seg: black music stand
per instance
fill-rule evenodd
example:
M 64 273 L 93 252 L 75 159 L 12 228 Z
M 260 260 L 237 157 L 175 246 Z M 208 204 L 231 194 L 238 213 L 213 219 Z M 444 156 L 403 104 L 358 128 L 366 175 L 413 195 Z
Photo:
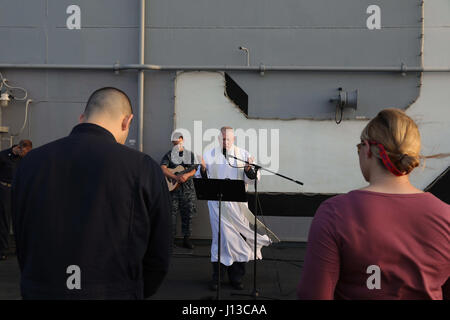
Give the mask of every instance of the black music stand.
M 218 237 L 218 275 L 217 300 L 220 300 L 221 276 L 221 207 L 222 201 L 243 202 L 247 202 L 247 195 L 245 189 L 245 184 L 243 180 L 219 179 L 211 179 L 195 178 L 193 179 L 197 197 L 198 200 L 202 200 L 219 201 Z
M 258 170 L 262 169 L 273 174 L 300 185 L 303 185 L 303 183 L 299 181 L 273 171 L 250 162 L 225 153 L 224 150 L 224 155 L 227 160 L 229 165 L 233 167 L 229 162 L 228 159 L 230 157 L 245 163 L 250 166 L 254 168 L 256 178 L 254 183 L 255 193 L 255 202 L 254 225 L 254 265 L 253 292 L 249 295 L 255 299 L 259 296 L 259 292 L 257 291 L 256 284 L 256 277 L 257 255 L 257 225 L 258 203 Z M 246 294 L 243 295 L 247 296 Z

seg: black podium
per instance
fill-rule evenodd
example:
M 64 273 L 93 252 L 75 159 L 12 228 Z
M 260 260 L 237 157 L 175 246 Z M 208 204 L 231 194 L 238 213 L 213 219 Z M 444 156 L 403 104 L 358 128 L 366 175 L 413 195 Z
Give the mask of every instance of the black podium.
M 219 201 L 218 237 L 218 273 L 217 296 L 217 300 L 220 300 L 221 272 L 221 201 L 242 202 L 247 202 L 247 195 L 245 189 L 245 184 L 243 180 L 219 179 L 209 179 L 195 178 L 193 179 L 197 197 L 198 200 L 202 200 Z

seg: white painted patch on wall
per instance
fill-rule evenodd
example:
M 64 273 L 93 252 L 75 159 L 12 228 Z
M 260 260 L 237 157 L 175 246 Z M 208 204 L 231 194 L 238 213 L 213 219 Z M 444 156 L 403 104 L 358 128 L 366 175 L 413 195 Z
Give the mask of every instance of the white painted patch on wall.
M 289 121 L 273 120 L 247 119 L 242 113 L 224 94 L 225 80 L 222 72 L 188 72 L 177 75 L 175 90 L 175 107 L 174 126 L 192 130 L 194 121 L 202 121 L 204 129 L 220 127 L 226 125 L 247 130 L 251 128 L 258 129 L 279 129 L 279 147 L 280 159 L 279 172 L 304 182 L 304 186 L 300 188 L 296 185 L 275 176 L 264 176 L 258 188 L 262 192 L 344 193 L 367 185 L 360 172 L 356 148 L 362 130 L 368 122 L 363 120 L 345 121 L 338 125 L 333 121 L 293 120 Z M 450 89 L 450 74 L 426 73 L 423 77 L 423 84 L 420 97 L 406 112 L 418 123 L 422 139 L 422 154 L 450 153 Z M 450 44 L 441 40 L 450 38 L 450 16 L 443 17 L 442 13 L 450 7 L 447 0 L 425 1 L 425 22 L 424 67 L 448 67 L 450 63 Z M 417 187 L 423 189 L 450 165 L 450 158 L 427 160 L 426 166 L 415 170 L 411 175 L 411 181 Z M 283 239 L 305 241 L 308 235 L 300 231 L 297 236 L 290 230 L 278 235 Z M 299 230 L 308 230 L 311 218 L 289 218 L 300 222 Z M 272 222 L 267 225 L 276 232 L 283 232 L 292 221 L 274 227 L 274 218 L 270 218 Z M 206 221 L 196 221 L 196 225 L 210 223 Z
M 240 111 L 224 94 L 225 79 L 221 72 L 190 72 L 178 74 L 176 84 L 175 117 L 175 127 L 187 129 L 194 134 L 194 122 L 202 121 L 202 131 L 227 125 L 245 130 L 256 129 L 279 130 L 279 172 L 304 182 L 304 186 L 300 188 L 295 184 L 290 183 L 276 176 L 264 176 L 259 186 L 261 192 L 298 192 L 321 193 L 343 193 L 367 185 L 360 172 L 356 148 L 361 132 L 368 121 L 344 121 L 339 125 L 332 121 L 292 120 L 288 121 L 274 120 L 247 119 Z M 423 153 L 428 154 L 450 151 L 450 141 L 446 137 L 450 136 L 450 110 L 447 106 L 450 96 L 442 99 L 438 98 L 449 94 L 442 83 L 449 75 L 444 76 L 430 87 L 426 84 L 429 77 L 425 74 L 423 91 L 419 100 L 406 111 L 419 123 L 423 141 Z M 417 187 L 424 188 L 440 174 L 448 164 L 448 160 L 429 160 L 425 169 L 414 170 L 411 179 Z M 201 155 L 202 151 L 198 144 L 193 146 L 194 151 Z M 203 141 L 203 148 L 210 143 Z M 434 92 L 430 97 L 428 91 Z

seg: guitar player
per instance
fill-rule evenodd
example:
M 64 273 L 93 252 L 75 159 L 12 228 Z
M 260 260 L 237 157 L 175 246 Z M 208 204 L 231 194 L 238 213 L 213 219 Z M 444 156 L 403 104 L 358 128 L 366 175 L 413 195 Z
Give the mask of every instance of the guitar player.
M 172 134 L 172 139 L 173 148 L 165 154 L 160 163 L 164 175 L 177 186 L 170 192 L 172 204 L 172 234 L 174 240 L 177 229 L 176 227 L 178 212 L 181 216 L 183 239 L 183 247 L 190 249 L 195 248 L 190 239 L 192 228 L 192 218 L 196 213 L 195 202 L 196 198 L 193 180 L 191 179 L 195 174 L 197 167 L 195 164 L 195 158 L 193 153 L 183 147 L 183 136 L 176 132 Z M 175 168 L 181 166 L 185 169 L 177 174 L 173 172 Z

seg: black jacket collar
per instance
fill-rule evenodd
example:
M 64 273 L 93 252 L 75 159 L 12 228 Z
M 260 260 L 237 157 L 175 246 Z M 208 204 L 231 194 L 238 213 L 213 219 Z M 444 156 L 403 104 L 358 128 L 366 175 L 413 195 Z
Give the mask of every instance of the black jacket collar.
M 81 123 L 74 127 L 69 135 L 88 134 L 104 137 L 115 142 L 117 142 L 115 138 L 110 131 L 98 125 L 90 123 Z

